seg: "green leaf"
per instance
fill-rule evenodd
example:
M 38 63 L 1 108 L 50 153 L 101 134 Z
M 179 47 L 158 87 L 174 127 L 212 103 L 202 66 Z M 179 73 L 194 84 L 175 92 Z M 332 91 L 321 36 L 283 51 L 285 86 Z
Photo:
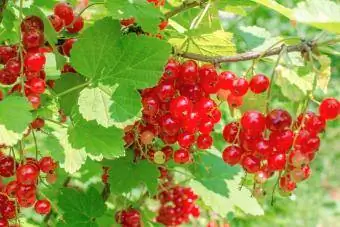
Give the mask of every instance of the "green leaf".
M 87 120 L 87 121 L 96 120 L 96 122 L 102 126 L 107 127 L 114 125 L 114 121 L 111 118 L 110 107 L 112 107 L 113 102 L 111 99 L 110 95 L 103 91 L 103 89 L 98 87 L 94 88 L 85 88 L 80 94 L 78 101 L 79 111 L 83 118 Z
M 96 222 L 96 218 L 101 217 L 105 213 L 106 207 L 104 202 L 101 196 L 97 190 L 91 187 L 85 193 L 75 189 L 65 188 L 61 189 L 60 193 L 58 197 L 58 203 L 59 207 L 63 210 L 63 220 L 70 226 L 75 226 L 94 227 L 99 225 Z
M 71 62 L 78 72 L 88 78 L 95 82 L 100 82 L 114 87 L 117 83 L 124 88 L 142 88 L 152 86 L 156 83 L 162 74 L 163 68 L 171 52 L 171 46 L 163 41 L 155 38 L 143 36 L 137 36 L 134 34 L 124 36 L 120 35 L 120 26 L 119 22 L 108 18 L 104 18 L 96 23 L 85 31 L 79 38 L 78 42 L 74 44 L 71 55 Z
M 78 171 L 85 162 L 87 157 L 86 153 L 84 149 L 76 149 L 72 147 L 68 140 L 68 132 L 66 128 L 59 128 L 55 130 L 54 129 L 53 134 L 58 140 L 63 149 L 65 156 L 64 163 L 62 163 L 62 167 L 64 168 L 67 173 L 71 173 L 72 174 Z
M 31 106 L 27 100 L 26 98 L 17 96 L 9 96 L 4 99 L 4 100 L 0 102 L 0 125 L 2 125 L 8 130 L 10 130 L 17 133 L 22 133 L 27 129 L 29 125 L 32 121 Z
M 233 212 L 236 206 L 237 207 L 247 214 L 254 215 L 263 215 L 264 211 L 263 210 L 254 197 L 252 197 L 250 191 L 244 187 L 239 191 L 239 184 L 241 180 L 241 173 L 230 180 L 225 181 L 227 187 L 224 189 L 229 191 L 228 197 L 216 193 L 208 188 L 204 185 L 198 181 L 192 180 L 189 184 L 207 206 L 208 206 L 215 212 L 225 218 L 229 212 Z
M 247 45 L 248 49 L 253 49 L 261 45 L 267 40 L 271 38 L 271 34 L 265 29 L 260 27 L 254 26 L 240 26 L 238 30 L 237 35 L 243 39 Z
M 85 83 L 85 79 L 81 76 L 77 74 L 72 73 L 68 73 L 66 74 L 62 74 L 61 78 L 57 80 L 56 81 L 55 88 L 54 88 L 57 93 L 58 94 L 59 94 L 75 87 L 81 85 Z M 64 111 L 66 115 L 71 115 L 72 110 L 75 105 L 77 104 L 79 95 L 81 88 L 80 88 L 59 97 L 60 105 L 61 109 Z
M 325 93 L 327 93 L 328 87 L 329 82 L 331 78 L 331 60 L 328 56 L 324 55 L 322 55 L 318 57 L 318 60 L 320 64 L 320 67 L 319 72 L 317 76 L 317 87 L 318 87 Z
M 73 148 L 80 149 L 84 148 L 86 152 L 94 156 L 103 155 L 103 157 L 110 159 L 119 157 L 125 154 L 123 139 L 123 131 L 113 126 L 106 128 L 100 125 L 95 121 L 87 121 L 81 118 L 80 118 L 74 122 L 74 126 L 69 128 L 68 132 L 69 136 L 69 140 Z
M 281 89 L 282 94 L 286 97 L 292 101 L 297 102 L 301 101 L 305 99 L 308 92 L 308 91 L 312 89 L 312 80 L 313 76 L 312 74 L 303 77 L 299 76 L 297 70 L 292 69 L 281 66 L 279 66 L 276 70 L 277 76 L 275 80 L 275 82 Z
M 294 16 L 298 22 L 305 23 L 321 29 L 340 34 L 340 6 L 338 3 L 328 0 L 308 0 L 303 2 L 298 3 L 297 7 L 294 10 Z
M 172 38 L 168 41 L 179 50 L 184 46 L 184 49 L 190 52 L 210 56 L 221 56 L 232 55 L 236 53 L 236 48 L 232 40 L 233 38 L 233 34 L 225 31 L 219 30 L 212 33 L 207 34 L 203 34 L 199 36 L 193 36 L 187 39 L 176 38 Z
M 200 161 L 190 166 L 189 169 L 197 181 L 198 181 L 208 189 L 223 196 L 228 196 L 229 191 L 227 190 L 227 186 L 225 180 L 227 179 L 231 179 L 241 170 L 237 167 L 232 167 L 224 163 L 221 157 L 221 153 L 215 150 L 216 155 L 209 152 L 204 153 L 199 156 Z
M 250 0 L 252 1 L 262 5 L 283 15 L 290 19 L 293 19 L 293 13 L 291 9 L 287 8 L 284 6 L 280 4 L 273 0 Z
M 155 7 L 154 4 L 148 2 L 143 0 L 136 0 L 132 1 L 124 0 L 111 0 L 106 2 L 106 6 L 108 10 L 110 15 L 115 19 L 119 19 L 128 18 L 134 17 L 139 25 L 146 31 L 153 32 L 157 32 L 158 26 L 160 19 L 162 15 L 159 8 Z
M 117 122 L 123 122 L 134 117 L 138 114 L 142 107 L 141 104 L 140 96 L 138 92 L 132 88 L 126 89 L 123 87 L 119 86 L 116 90 L 113 95 L 114 104 L 113 105 L 112 104 L 110 109 L 112 113 L 111 117 Z
M 24 132 L 22 133 L 16 133 L 10 130 L 6 129 L 7 128 L 3 125 L 0 125 L 0 144 L 2 144 L 8 146 L 14 146 L 23 136 Z
M 143 184 L 146 186 L 151 195 L 155 195 L 157 193 L 157 189 L 159 173 L 157 165 L 152 164 L 145 160 L 142 160 L 135 163 L 133 160 L 133 153 L 130 149 L 128 157 L 126 157 L 111 161 L 108 161 L 104 164 L 111 167 L 109 173 L 110 177 L 109 178 L 112 193 L 122 193 L 129 192 L 133 189 Z

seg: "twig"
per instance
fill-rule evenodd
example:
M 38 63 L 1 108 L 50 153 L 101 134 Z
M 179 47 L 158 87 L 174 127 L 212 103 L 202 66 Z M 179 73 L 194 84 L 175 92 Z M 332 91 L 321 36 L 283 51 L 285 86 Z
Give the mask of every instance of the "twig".
M 176 8 L 171 11 L 168 12 L 164 15 L 166 19 L 168 19 L 178 14 L 191 8 L 193 8 L 201 5 L 209 1 L 207 0 L 198 0 L 188 3 L 189 2 L 184 2 L 183 4 Z
M 109 199 L 110 193 L 110 186 L 107 182 L 104 187 L 101 195 L 103 200 L 106 201 L 107 201 L 108 197 Z
M 264 55 L 263 52 L 253 51 L 243 53 L 232 56 L 207 56 L 199 54 L 186 52 L 177 53 L 178 56 L 185 58 L 201 61 L 205 62 L 209 62 L 215 64 L 231 62 L 236 62 L 245 61 L 266 57 L 272 56 L 279 55 L 281 51 L 281 47 L 277 47 L 270 50 L 268 50 Z M 312 49 L 318 46 L 329 45 L 340 42 L 339 38 L 333 39 L 321 42 L 310 41 L 308 42 L 302 42 L 299 44 L 286 46 L 286 53 L 295 52 L 308 52 L 309 48 Z

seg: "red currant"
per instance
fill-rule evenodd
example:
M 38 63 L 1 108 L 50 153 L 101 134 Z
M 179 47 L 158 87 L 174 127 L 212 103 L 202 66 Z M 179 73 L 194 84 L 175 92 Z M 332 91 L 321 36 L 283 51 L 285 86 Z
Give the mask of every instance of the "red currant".
M 221 72 L 219 77 L 219 81 L 221 89 L 230 90 L 231 90 L 233 85 L 233 81 L 237 78 L 236 74 L 230 71 L 223 71 L 225 72 Z
M 225 163 L 226 163 L 233 166 L 233 165 L 238 164 L 241 159 L 241 155 L 242 157 L 243 152 L 241 148 L 237 146 L 230 146 L 226 148 L 225 148 L 223 152 L 223 156 L 222 156 Z
M 238 78 L 234 80 L 233 81 L 231 91 L 232 95 L 237 96 L 242 96 L 246 94 L 248 90 L 248 85 L 249 87 L 247 80 L 244 78 Z
M 79 16 L 78 16 L 74 19 L 73 23 L 70 26 L 66 27 L 66 29 L 69 33 L 74 34 L 79 32 L 83 29 L 84 25 L 84 22 L 83 17 Z
M 290 115 L 287 111 L 280 109 L 274 109 L 267 115 L 266 120 L 267 128 L 272 131 L 278 131 L 286 129 L 290 127 L 292 122 L 292 119 Z
M 244 130 L 248 132 L 247 133 L 255 135 L 258 134 L 260 134 L 265 130 L 266 124 L 265 116 L 261 113 L 257 111 L 248 111 L 244 113 L 241 119 L 241 124 Z
M 208 149 L 212 146 L 213 140 L 211 136 L 209 135 L 203 134 L 199 136 L 197 140 L 197 147 L 200 149 L 204 150 Z
M 331 120 L 336 119 L 338 115 L 340 112 L 340 103 L 337 99 L 333 98 L 327 98 L 322 101 L 319 107 L 319 110 L 320 116 L 326 120 Z
M 186 149 L 182 149 L 182 148 L 180 149 L 175 151 L 174 154 L 174 160 L 176 163 L 183 164 L 189 162 L 190 158 L 190 152 Z
M 64 27 L 64 23 L 62 19 L 59 16 L 55 15 L 51 15 L 49 16 L 48 17 L 48 18 L 56 32 L 60 32 L 63 28 Z
M 46 62 L 46 59 L 44 55 L 40 53 L 28 53 L 25 57 L 24 62 L 25 66 L 28 71 L 36 72 L 40 72 L 43 68 Z
M 72 46 L 73 48 L 73 44 L 78 40 L 74 38 L 69 38 L 71 39 L 67 39 L 62 46 L 62 50 L 63 54 L 69 57 L 70 57 Z
M 49 201 L 45 199 L 41 200 L 38 200 L 35 205 L 35 211 L 39 214 L 45 215 L 49 213 L 50 213 L 51 209 L 51 205 Z
M 268 88 L 270 84 L 269 78 L 262 74 L 258 74 L 254 76 L 253 76 L 249 84 L 249 87 L 252 92 L 256 94 L 262 93 L 266 91 Z
M 259 171 L 261 167 L 260 159 L 252 155 L 247 155 L 242 159 L 242 163 L 241 163 L 243 168 L 249 173 L 255 173 Z
M 56 4 L 54 8 L 54 14 L 58 16 L 64 21 L 64 25 L 66 26 L 70 25 L 73 21 L 75 16 L 72 8 L 70 4 L 61 2 L 61 3 Z

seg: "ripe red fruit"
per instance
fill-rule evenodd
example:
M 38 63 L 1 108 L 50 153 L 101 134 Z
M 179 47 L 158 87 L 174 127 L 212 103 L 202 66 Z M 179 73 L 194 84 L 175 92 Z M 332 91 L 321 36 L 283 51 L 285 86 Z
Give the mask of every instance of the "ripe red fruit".
M 4 218 L 0 218 L 0 227 L 9 227 L 9 225 L 8 220 Z
M 135 22 L 135 18 L 134 17 L 130 17 L 132 18 L 122 19 L 120 20 L 120 24 L 123 26 L 127 27 L 134 24 Z
M 12 74 L 5 69 L 0 69 L 0 83 L 4 85 L 11 85 L 15 83 L 18 77 L 18 75 Z
M 66 26 L 70 25 L 73 22 L 74 18 L 74 13 L 72 8 L 70 4 L 61 2 L 61 3 L 56 4 L 54 8 L 54 14 L 58 16 L 64 21 L 64 25 Z
M 39 174 L 39 169 L 35 166 L 31 164 L 26 164 L 19 166 L 19 167 L 16 172 L 17 181 L 21 184 L 26 185 L 34 185 L 36 182 L 38 178 Z
M 50 157 L 42 157 L 44 158 L 40 159 L 39 163 L 39 167 L 42 172 L 47 173 L 48 173 L 55 170 L 57 166 L 57 165 L 54 160 Z
M 271 146 L 277 150 L 278 151 L 284 152 L 288 151 L 291 147 L 293 143 L 294 137 L 294 133 L 290 130 L 286 130 L 282 131 L 275 131 L 271 133 L 269 138 Z
M 35 30 L 42 32 L 44 31 L 44 26 L 43 22 L 39 17 L 35 16 L 29 16 L 24 19 L 21 24 L 21 30 L 23 33 L 28 32 Z
M 244 157 L 243 156 L 242 162 L 241 164 L 244 169 L 249 173 L 255 173 L 259 171 L 261 167 L 261 164 L 260 159 L 252 155 L 248 155 Z
M 69 33 L 74 34 L 79 32 L 83 29 L 84 25 L 84 21 L 83 17 L 79 16 L 77 16 L 74 20 L 72 24 L 70 26 L 66 27 L 66 29 Z
M 185 148 L 189 148 L 195 141 L 195 135 L 191 133 L 185 132 L 178 134 L 178 143 L 181 147 Z
M 33 78 L 30 80 L 26 81 L 26 87 L 32 92 L 36 94 L 40 94 L 44 93 L 45 89 L 46 89 L 46 85 L 45 80 L 38 78 Z
M 32 105 L 32 106 L 34 109 L 38 109 L 40 105 L 41 102 L 40 97 L 39 95 L 35 94 L 29 94 L 27 97 L 27 98 Z
M 199 136 L 197 140 L 197 146 L 198 148 L 203 150 L 208 149 L 212 146 L 213 140 L 211 136 L 209 135 L 203 134 Z
M 296 183 L 292 181 L 290 175 L 286 175 L 282 177 L 281 176 L 279 184 L 281 189 L 285 192 L 292 192 L 296 187 Z
M 71 50 L 73 46 L 73 44 L 78 40 L 74 38 L 69 38 L 71 39 L 68 39 L 63 43 L 62 48 L 63 54 L 69 57 L 70 57 Z
M 11 181 L 6 185 L 5 190 L 5 192 L 8 196 L 13 198 L 14 197 L 16 196 L 16 193 L 18 189 L 18 185 L 17 181 L 13 180 L 15 181 Z M 0 206 L 1 208 L 1 204 Z
M 205 77 L 200 80 L 200 85 L 202 89 L 205 93 L 206 94 L 213 94 L 217 93 L 220 88 L 217 72 L 211 72 L 209 76 Z
M 184 120 L 183 118 L 182 124 L 182 128 L 186 131 L 192 133 L 194 133 L 196 131 L 201 120 L 201 117 L 197 111 L 192 111 Z
M 198 127 L 199 132 L 203 134 L 210 134 L 214 127 L 214 123 L 211 117 L 207 116 L 203 117 L 205 118 L 202 118 L 200 123 Z
M 286 129 L 290 127 L 292 122 L 292 120 L 291 116 L 286 110 L 278 109 L 274 109 L 267 115 L 266 120 L 266 124 L 268 129 L 272 131 L 278 131 Z
M 261 157 L 266 158 L 273 152 L 273 149 L 270 144 L 269 140 L 260 138 L 262 139 L 257 140 L 255 144 L 255 154 Z
M 26 196 L 26 198 L 35 196 L 36 192 L 36 186 L 34 185 L 30 185 L 18 184 L 18 188 L 16 194 L 17 197 L 20 197 L 25 198 Z
M 261 113 L 257 111 L 248 111 L 244 113 L 241 119 L 241 124 L 244 130 L 249 134 L 256 135 L 256 134 L 260 134 L 265 130 L 266 124 L 265 116 Z
M 167 134 L 171 136 L 176 135 L 178 132 L 180 128 L 180 122 L 173 118 L 171 114 L 165 114 L 165 115 L 161 117 L 160 121 L 160 125 L 163 131 Z
M 46 59 L 44 55 L 40 53 L 27 53 L 27 55 L 25 57 L 24 62 L 26 69 L 26 70 L 34 72 L 40 72 L 43 68 L 46 62 Z
M 226 141 L 230 143 L 237 142 L 236 140 L 235 140 L 239 130 L 239 123 L 237 122 L 231 122 L 224 127 L 223 132 L 223 136 L 225 140 Z
M 203 97 L 195 104 L 195 108 L 199 113 L 202 116 L 206 115 L 212 112 L 217 106 L 215 102 L 211 99 L 209 98 Z
M 286 164 L 286 154 L 282 152 L 278 152 L 280 153 L 275 153 L 269 156 L 267 162 L 268 162 L 268 166 L 271 171 L 280 171 L 284 169 Z
M 299 168 L 309 163 L 309 161 L 308 156 L 299 150 L 295 149 L 296 150 L 291 151 L 289 158 L 289 164 L 293 166 Z
M 6 201 L 3 205 L 1 210 L 2 218 L 8 219 L 12 219 L 16 217 L 16 209 L 15 202 L 13 201 L 8 201 L 10 200 Z
M 300 126 L 303 119 L 303 128 L 314 134 L 320 133 L 324 131 L 326 123 L 324 118 L 321 117 L 310 111 L 307 111 L 307 112 L 303 118 L 303 114 L 300 114 L 297 120 L 297 126 Z
M 55 15 L 49 15 L 48 18 L 56 32 L 60 32 L 63 28 L 64 27 L 64 23 L 62 19 L 59 16 Z
M 243 97 L 241 96 L 235 96 L 231 94 L 230 94 L 227 99 L 227 101 L 230 107 L 234 108 L 238 108 L 238 107 L 242 106 L 243 102 Z
M 45 215 L 49 213 L 50 213 L 51 209 L 51 205 L 49 201 L 45 199 L 41 199 L 43 200 L 38 200 L 35 205 L 35 211 L 39 214 Z
M 222 115 L 221 111 L 220 110 L 216 108 L 215 110 L 214 108 L 210 115 L 211 118 L 214 124 L 218 123 L 221 119 Z
M 183 164 L 189 162 L 190 158 L 190 152 L 186 149 L 181 149 L 183 148 L 176 150 L 174 153 L 174 160 L 176 163 Z
M 0 176 L 5 177 L 10 177 L 14 175 L 15 169 L 15 162 L 13 158 L 9 156 L 1 156 L 0 159 Z
M 170 105 L 170 110 L 172 117 L 176 118 L 181 120 L 185 118 L 191 113 L 192 109 L 192 104 L 190 100 L 187 97 L 183 96 L 179 96 L 171 100 Z
M 256 94 L 262 93 L 266 91 L 268 88 L 270 84 L 269 78 L 262 74 L 258 74 L 254 76 L 253 76 L 249 84 L 249 87 L 252 92 Z
M 164 30 L 168 25 L 168 21 L 166 20 L 162 21 L 159 25 L 158 24 L 159 30 Z
M 143 109 L 143 113 L 147 115 L 152 116 L 157 114 L 159 110 L 159 101 L 156 97 L 152 96 L 148 96 L 150 97 L 143 98 L 142 101 Z
M 172 58 L 170 58 L 165 66 L 163 76 L 164 79 L 168 79 L 170 80 L 175 79 L 179 77 L 181 68 L 181 64 L 176 60 Z
M 175 95 L 176 90 L 172 81 L 165 81 L 161 83 L 157 86 L 157 95 L 159 99 L 163 102 L 167 101 Z
M 6 46 L 0 46 L 0 64 L 6 64 L 8 60 L 17 56 L 17 54 L 16 47 Z
M 7 62 L 5 66 L 5 70 L 6 70 L 11 74 L 15 75 L 19 75 L 21 70 L 21 63 L 17 58 L 13 58 L 8 61 Z
M 222 155 L 224 162 L 232 166 L 238 163 L 241 159 L 241 157 L 243 153 L 242 149 L 238 146 L 227 146 L 229 147 L 225 148 Z
M 232 89 L 233 81 L 238 77 L 233 72 L 229 71 L 223 71 L 225 72 L 221 72 L 219 76 L 219 81 L 220 87 L 221 89 L 230 90 Z
M 44 43 L 44 34 L 40 31 L 36 30 L 33 30 L 23 33 L 22 37 L 22 41 L 24 46 L 26 50 L 33 48 L 37 48 L 43 45 Z
M 242 96 L 246 94 L 248 90 L 248 81 L 244 78 L 238 78 L 234 80 L 233 81 L 231 91 L 232 95 L 237 96 Z
M 193 83 L 197 80 L 199 75 L 199 71 L 198 66 L 196 62 L 192 60 L 187 60 L 182 64 L 180 73 L 181 77 L 182 80 L 186 83 Z
M 325 98 L 321 103 L 319 107 L 319 110 L 320 116 L 326 120 L 331 120 L 336 119 L 338 115 L 340 112 L 340 103 L 337 99 L 333 98 Z

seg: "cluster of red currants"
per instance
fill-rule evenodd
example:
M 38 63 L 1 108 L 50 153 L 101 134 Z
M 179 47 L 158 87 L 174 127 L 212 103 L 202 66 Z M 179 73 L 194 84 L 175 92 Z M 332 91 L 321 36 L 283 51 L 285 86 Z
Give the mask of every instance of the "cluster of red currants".
M 320 137 L 317 135 L 325 130 L 326 120 L 331 120 L 337 118 L 340 110 L 340 102 L 334 98 L 328 98 L 323 101 L 319 108 L 319 115 L 310 111 L 300 114 L 294 124 L 291 115 L 286 110 L 280 109 L 274 109 L 266 115 L 258 111 L 248 111 L 243 114 L 239 122 L 231 122 L 224 127 L 223 136 L 226 141 L 231 144 L 223 152 L 223 160 L 230 165 L 240 164 L 247 173 L 255 174 L 255 183 L 261 185 L 277 171 L 280 177 L 279 182 L 280 189 L 285 193 L 291 193 L 296 187 L 296 183 L 300 182 L 306 179 L 310 176 L 311 172 L 309 165 L 319 148 L 320 144 Z
M 142 108 L 143 117 L 132 126 L 128 126 L 125 130 L 126 133 L 124 138 L 127 146 L 133 146 L 135 153 L 143 158 L 147 158 L 158 163 L 160 159 L 166 161 L 173 158 L 176 163 L 187 163 L 191 161 L 191 153 L 196 150 L 202 150 L 209 149 L 213 143 L 213 139 L 210 134 L 213 130 L 215 124 L 219 122 L 221 118 L 221 113 L 214 100 L 209 97 L 213 94 L 216 94 L 220 87 L 225 82 L 224 73 L 219 74 L 212 65 L 204 65 L 200 68 L 195 61 L 189 60 L 181 64 L 174 59 L 170 59 L 165 67 L 164 73 L 157 85 L 152 88 L 145 89 L 141 91 L 143 110 Z M 156 137 L 160 138 L 165 145 L 158 148 L 154 147 L 153 141 Z M 176 143 L 181 147 L 174 152 L 171 145 Z M 146 151 L 143 147 L 147 147 Z
M 193 192 L 191 188 L 186 187 L 182 187 L 177 185 L 163 191 L 159 193 L 158 198 L 161 204 L 161 206 L 158 212 L 158 216 L 156 217 L 156 221 L 167 226 L 178 226 L 183 224 L 189 222 L 190 216 L 197 218 L 200 216 L 200 212 L 199 207 L 194 203 L 199 197 Z
M 35 109 L 37 109 L 40 105 L 40 95 L 44 93 L 47 85 L 52 88 L 54 87 L 54 81 L 50 80 L 46 80 L 46 75 L 44 71 L 44 66 L 46 62 L 46 58 L 44 54 L 52 51 L 52 49 L 47 42 L 45 46 L 44 29 L 44 23 L 39 17 L 33 16 L 29 16 L 24 19 L 21 24 L 22 44 L 23 48 L 18 48 L 18 45 L 10 46 L 0 46 L 0 64 L 4 64 L 4 68 L 0 70 L 0 84 L 13 86 L 9 93 L 10 94 L 14 92 L 24 93 Z M 57 32 L 60 32 L 64 27 L 70 33 L 77 33 L 83 28 L 84 24 L 83 20 L 81 16 L 75 16 L 72 7 L 66 3 L 58 3 L 54 9 L 54 15 L 49 16 L 49 20 Z M 69 57 L 72 46 L 76 39 L 74 38 L 69 38 L 59 48 L 60 53 Z M 63 72 L 74 72 L 74 69 L 67 63 L 64 68 Z M 3 100 L 3 94 L 0 90 L 0 100 Z M 24 84 L 24 88 L 22 88 L 22 84 Z M 18 79 L 21 77 L 20 82 Z
M 5 184 L 0 192 L 0 212 L 1 216 L 0 223 L 2 222 L 5 224 L 0 226 L 8 226 L 8 220 L 11 219 L 16 218 L 19 208 L 26 208 L 34 206 L 36 212 L 43 215 L 48 214 L 51 209 L 51 203 L 46 199 L 41 199 L 37 200 L 36 193 L 37 195 L 37 187 L 40 175 L 42 173 L 46 174 L 46 182 L 53 184 L 56 179 L 55 170 L 58 165 L 51 157 L 44 157 L 39 160 L 32 158 L 26 158 L 24 162 L 19 163 L 11 156 L 7 156 L 1 153 L 0 160 L 0 178 L 6 179 L 7 183 Z
M 115 216 L 116 221 L 119 225 L 120 223 L 122 227 L 138 227 L 142 226 L 141 223 L 141 216 L 139 211 L 133 208 L 128 208 L 128 209 L 117 212 Z

